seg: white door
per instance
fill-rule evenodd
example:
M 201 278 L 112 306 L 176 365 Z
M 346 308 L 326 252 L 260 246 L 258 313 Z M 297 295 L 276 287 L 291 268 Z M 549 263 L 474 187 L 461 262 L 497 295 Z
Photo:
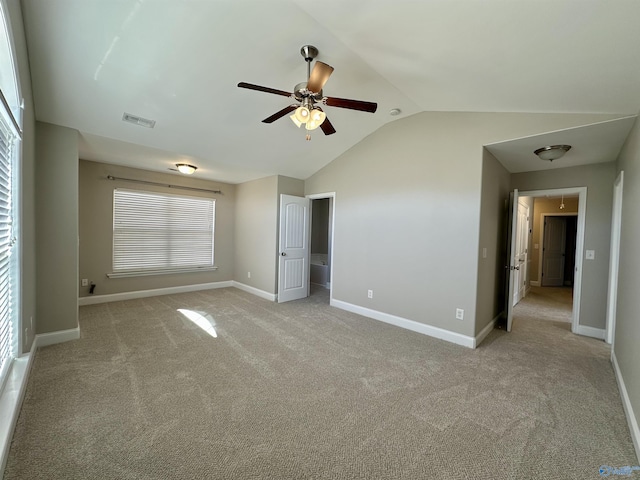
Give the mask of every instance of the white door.
M 566 218 L 549 216 L 544 220 L 543 255 L 542 286 L 562 286 L 564 281 L 565 254 L 566 234 Z
M 526 284 L 526 273 L 528 261 L 528 250 L 529 218 L 529 206 L 522 203 L 518 203 L 517 219 L 516 224 L 515 257 L 515 261 L 519 268 L 514 270 L 514 286 L 513 307 L 525 296 Z
M 307 297 L 309 289 L 309 253 L 308 248 L 309 242 L 308 238 L 310 217 L 309 212 L 310 200 L 305 198 L 282 194 L 280 198 L 279 252 L 278 273 L 278 302 L 280 303 Z
M 514 273 L 520 270 L 520 266 L 515 257 L 516 245 L 516 239 L 518 212 L 518 190 L 516 189 L 510 196 L 510 202 L 508 230 L 508 239 L 507 246 L 508 250 L 507 258 L 509 263 L 505 266 L 508 272 L 507 279 L 506 311 L 507 313 L 507 324 L 506 328 L 507 332 L 511 331 L 513 316 L 513 309 L 514 283 Z

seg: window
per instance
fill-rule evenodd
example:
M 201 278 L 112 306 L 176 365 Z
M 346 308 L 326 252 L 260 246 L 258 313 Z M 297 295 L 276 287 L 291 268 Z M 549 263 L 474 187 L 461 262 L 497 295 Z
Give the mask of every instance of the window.
M 113 241 L 113 272 L 110 277 L 183 272 L 204 269 L 214 269 L 214 243 L 215 199 L 155 193 L 121 189 L 114 189 Z
M 20 127 L 22 102 L 18 85 L 13 53 L 4 8 L 4 3 L 0 2 L 0 391 L 13 360 L 18 355 L 19 321 L 19 306 L 16 301 L 18 297 L 19 257 L 17 238 L 19 227 L 18 217 L 16 181 L 19 166 L 21 129 Z

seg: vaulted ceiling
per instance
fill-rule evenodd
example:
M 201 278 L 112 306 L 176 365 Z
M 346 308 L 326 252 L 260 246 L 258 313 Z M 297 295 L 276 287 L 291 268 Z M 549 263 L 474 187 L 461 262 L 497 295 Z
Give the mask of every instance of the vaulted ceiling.
M 164 172 L 180 160 L 199 166 L 197 176 L 235 183 L 275 174 L 305 179 L 386 123 L 423 111 L 593 113 L 636 115 L 640 109 L 640 63 L 636 59 L 640 40 L 640 2 L 636 0 L 482 0 L 360 0 L 313 2 L 305 0 L 280 1 L 204 0 L 22 0 L 37 119 L 80 130 L 80 157 Z M 319 48 L 318 59 L 336 68 L 324 89 L 325 95 L 378 102 L 378 112 L 372 114 L 326 106 L 325 110 L 338 133 L 328 136 L 314 130 L 311 141 L 286 116 L 270 125 L 260 121 L 291 103 L 286 97 L 240 89 L 236 85 L 242 81 L 288 91 L 306 79 L 306 65 L 299 51 L 307 43 Z M 576 141 L 602 135 L 609 147 L 598 159 L 614 160 L 633 118 L 584 132 L 572 132 Z M 508 169 L 520 171 L 507 161 L 519 153 L 531 155 L 530 142 L 506 138 L 506 145 L 489 147 Z M 121 121 L 125 112 L 157 121 L 153 130 Z M 397 117 L 388 114 L 394 107 L 402 111 Z

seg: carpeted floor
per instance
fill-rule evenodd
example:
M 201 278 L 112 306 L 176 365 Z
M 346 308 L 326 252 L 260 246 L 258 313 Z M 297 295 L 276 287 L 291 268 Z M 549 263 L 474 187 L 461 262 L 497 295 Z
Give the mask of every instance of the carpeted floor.
M 327 306 L 326 290 L 304 300 L 279 305 L 231 288 L 80 307 L 81 340 L 39 349 L 36 355 L 4 479 L 580 479 L 599 478 L 599 465 L 623 466 L 637 463 L 610 361 L 610 350 L 603 342 L 570 334 L 565 323 L 516 317 L 511 334 L 496 330 L 474 351 Z M 214 321 L 208 333 L 176 310 L 191 309 Z
M 539 320 L 545 320 L 565 322 L 571 323 L 572 317 L 572 313 L 573 291 L 571 287 L 530 287 L 530 290 L 526 297 L 517 304 L 514 309 L 514 318 L 527 318 Z

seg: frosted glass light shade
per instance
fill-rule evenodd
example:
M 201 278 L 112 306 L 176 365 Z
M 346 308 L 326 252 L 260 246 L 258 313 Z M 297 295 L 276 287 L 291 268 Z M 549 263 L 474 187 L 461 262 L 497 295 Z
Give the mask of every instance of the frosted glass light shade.
M 179 172 L 184 174 L 189 175 L 193 174 L 197 169 L 198 168 L 194 166 L 189 164 L 183 163 L 178 163 L 180 164 L 176 164 L 176 166 Z
M 570 145 L 555 145 L 551 146 L 546 146 L 538 149 L 533 152 L 541 159 L 547 161 L 552 161 L 561 158 L 568 151 L 572 148 Z
M 297 120 L 301 123 L 306 123 L 310 117 L 310 113 L 309 109 L 305 106 L 301 106 L 296 109 L 296 110 L 294 114 Z

